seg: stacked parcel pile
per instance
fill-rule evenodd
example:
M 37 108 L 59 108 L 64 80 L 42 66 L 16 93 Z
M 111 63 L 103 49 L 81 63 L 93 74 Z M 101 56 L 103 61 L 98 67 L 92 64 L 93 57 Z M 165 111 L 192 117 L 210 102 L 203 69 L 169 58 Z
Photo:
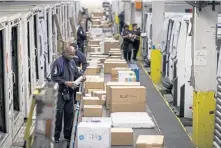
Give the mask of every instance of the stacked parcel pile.
M 83 107 L 83 117 L 79 120 L 81 121 L 78 126 L 77 138 L 78 148 L 111 148 L 111 146 L 131 146 L 136 145 L 137 148 L 163 148 L 164 136 L 142 135 L 135 137 L 134 132 L 137 128 L 154 128 L 155 126 L 151 118 L 146 111 L 146 88 L 140 85 L 139 78 L 139 68 L 134 64 L 129 64 L 122 58 L 122 54 L 119 45 L 119 41 L 108 35 L 104 35 L 101 28 L 97 27 L 100 23 L 99 20 L 100 14 L 93 15 L 97 18 L 93 20 L 94 26 L 98 28 L 92 28 L 88 34 L 89 40 L 87 51 L 88 62 L 89 66 L 86 72 L 87 81 L 84 84 L 84 90 L 82 99 Z

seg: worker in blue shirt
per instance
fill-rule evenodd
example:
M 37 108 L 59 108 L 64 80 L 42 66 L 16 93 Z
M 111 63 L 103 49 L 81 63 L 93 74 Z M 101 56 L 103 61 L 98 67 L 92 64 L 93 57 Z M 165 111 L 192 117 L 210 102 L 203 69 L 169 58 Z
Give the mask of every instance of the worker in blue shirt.
M 57 83 L 59 84 L 58 95 L 57 105 L 56 112 L 55 133 L 54 136 L 55 143 L 59 143 L 60 134 L 62 129 L 62 125 L 63 113 L 64 115 L 64 138 L 69 141 L 70 141 L 72 128 L 73 121 L 74 117 L 73 118 L 74 112 L 74 104 L 75 100 L 74 96 L 73 81 L 77 78 L 83 75 L 83 74 L 79 72 L 77 67 L 73 59 L 75 54 L 75 50 L 73 47 L 69 46 L 70 47 L 67 47 L 63 53 L 63 55 L 57 58 L 54 62 L 52 66 L 51 77 L 52 81 Z
M 77 30 L 77 44 L 80 50 L 84 53 L 84 45 L 86 38 L 86 34 L 83 28 L 84 22 L 85 21 L 81 20 Z
M 75 54 L 74 58 L 73 58 L 77 67 L 81 67 L 82 65 L 82 71 L 84 72 L 86 70 L 87 66 L 87 62 L 86 57 L 84 53 L 78 49 L 78 47 L 76 43 L 71 43 L 70 45 L 75 48 Z
M 73 58 L 77 67 L 81 67 L 82 66 L 81 70 L 83 71 L 81 72 L 85 72 L 86 69 L 88 64 L 87 63 L 86 57 L 83 52 L 81 52 L 78 48 L 76 43 L 71 43 L 70 45 L 75 48 L 75 54 L 74 58 Z M 74 98 L 76 98 L 76 94 L 79 90 L 79 88 L 76 88 L 74 92 Z
M 141 33 L 139 28 L 137 28 L 137 24 L 133 24 L 132 27 L 133 25 L 133 31 L 132 31 L 134 35 L 135 38 L 133 44 L 133 50 L 134 48 L 133 56 L 133 60 L 136 61 L 137 59 L 137 55 L 140 45 L 140 37 Z
M 126 61 L 130 63 L 131 62 L 131 58 L 132 50 L 133 46 L 132 45 L 134 41 L 134 37 L 133 33 L 129 30 L 129 26 L 127 24 L 126 26 L 125 24 L 124 29 L 121 35 L 122 35 L 123 39 L 123 54 Z

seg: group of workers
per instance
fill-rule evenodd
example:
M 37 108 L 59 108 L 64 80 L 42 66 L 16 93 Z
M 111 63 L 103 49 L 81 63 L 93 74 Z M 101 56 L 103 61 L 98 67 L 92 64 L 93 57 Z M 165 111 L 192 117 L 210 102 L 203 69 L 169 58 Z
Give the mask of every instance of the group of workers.
M 131 61 L 131 57 L 135 62 L 137 59 L 137 54 L 139 49 L 140 43 L 140 35 L 141 33 L 139 28 L 137 28 L 137 24 L 134 24 L 132 25 L 133 29 L 131 30 L 129 30 L 129 25 L 124 25 L 124 26 L 123 30 L 121 34 L 123 39 L 123 54 L 126 61 L 130 63 Z M 133 56 L 132 53 L 132 49 L 133 51 Z
M 56 112 L 55 131 L 54 135 L 54 139 L 55 143 L 59 143 L 60 135 L 62 128 L 62 124 L 64 119 L 64 127 L 63 131 L 64 137 L 70 143 L 74 116 L 74 105 L 76 102 L 76 93 L 80 90 L 77 88 L 73 88 L 73 82 L 81 76 L 83 76 L 83 81 L 87 80 L 84 74 L 87 67 L 87 62 L 86 57 L 84 51 L 84 46 L 86 38 L 86 34 L 87 26 L 83 29 L 84 22 L 85 21 L 81 20 L 77 30 L 77 43 L 73 42 L 69 42 L 69 43 L 65 50 L 63 51 L 62 56 L 58 57 L 54 62 L 51 71 L 51 80 L 59 84 L 58 94 L 58 98 Z M 137 28 L 137 24 L 133 24 L 133 29 L 131 32 L 128 25 L 124 25 L 123 31 L 122 32 L 122 36 L 124 40 L 123 43 L 123 47 L 124 57 L 129 63 L 131 58 L 132 49 L 134 49 L 133 60 L 136 60 L 136 55 L 139 48 L 139 40 L 140 32 Z M 86 17 L 86 25 L 90 18 Z M 82 67 L 80 71 L 79 69 L 80 65 Z M 84 13 L 81 14 L 85 15 Z

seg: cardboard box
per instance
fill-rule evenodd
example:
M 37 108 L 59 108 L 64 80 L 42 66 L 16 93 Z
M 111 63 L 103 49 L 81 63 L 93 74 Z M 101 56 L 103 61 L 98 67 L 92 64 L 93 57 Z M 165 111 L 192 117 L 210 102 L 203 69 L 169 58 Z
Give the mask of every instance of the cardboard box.
M 108 53 L 111 48 L 119 48 L 120 46 L 120 45 L 119 41 L 115 40 L 108 40 L 110 41 L 105 41 L 104 44 L 104 52 L 107 53 Z
M 103 91 L 103 89 L 88 89 L 88 92 L 86 92 L 92 94 L 90 95 L 93 96 L 92 93 L 95 91 Z
M 136 76 L 134 72 L 132 71 L 118 71 L 118 79 L 117 77 L 118 81 L 119 82 L 136 82 Z
M 126 146 L 133 145 L 133 132 L 132 128 L 112 128 L 111 131 L 111 145 L 114 146 Z
M 128 67 L 128 66 L 127 62 L 122 62 L 124 61 L 120 62 L 122 61 L 105 61 L 104 64 L 104 73 L 106 74 L 110 74 L 111 73 L 111 69 L 117 67 Z
M 101 40 L 89 40 L 88 44 L 91 45 L 95 45 L 100 46 L 100 44 Z
M 111 125 L 107 123 L 102 123 L 84 122 L 80 122 L 78 126 L 77 138 L 78 148 L 111 148 Z
M 91 94 L 85 94 L 85 97 L 91 97 Z
M 85 92 L 88 93 L 88 89 L 100 89 L 104 90 L 104 78 L 95 78 L 97 77 L 93 78 L 92 77 L 88 79 L 87 77 L 87 80 L 85 82 Z
M 94 96 L 90 97 L 83 97 L 83 104 L 86 105 L 103 105 L 103 104 L 102 100 L 97 97 L 92 97 Z
M 101 50 L 101 48 L 99 47 L 92 47 L 91 46 L 90 51 L 86 51 L 89 52 L 100 52 Z
M 111 48 L 109 52 L 113 52 L 116 51 L 121 52 L 121 49 L 119 48 Z
M 102 105 L 84 105 L 84 117 L 102 117 Z
M 118 76 L 118 71 L 131 71 L 131 69 L 130 68 L 122 67 L 115 67 L 117 68 L 112 68 L 111 71 L 111 76 L 112 80 L 111 78 L 112 81 L 116 81 Z
M 136 143 L 136 148 L 164 148 L 164 136 L 160 135 L 139 135 L 137 140 Z
M 77 92 L 76 95 L 76 99 L 77 101 L 81 101 L 82 99 L 82 93 L 81 92 Z
M 111 99 L 110 88 L 112 86 L 140 86 L 140 82 L 108 82 L 106 85 L 106 91 L 107 95 L 106 100 L 106 108 L 109 109 L 110 108 L 110 104 L 111 100 L 109 99 Z
M 86 75 L 98 75 L 96 74 L 100 73 L 100 68 L 96 66 L 88 66 L 85 72 Z
M 106 59 L 122 59 L 122 56 L 110 56 Z
M 92 96 L 99 97 L 100 101 L 101 100 L 103 95 L 106 95 L 106 91 L 102 90 L 104 91 L 92 91 Z
M 111 86 L 110 89 L 110 111 L 111 113 L 116 112 L 146 112 L 146 88 L 143 86 Z M 130 81 L 129 83 L 131 83 Z

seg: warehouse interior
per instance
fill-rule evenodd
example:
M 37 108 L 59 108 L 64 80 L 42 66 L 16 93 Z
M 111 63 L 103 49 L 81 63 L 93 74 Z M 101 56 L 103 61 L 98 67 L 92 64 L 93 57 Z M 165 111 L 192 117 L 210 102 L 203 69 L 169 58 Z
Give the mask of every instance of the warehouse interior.
M 168 0 L 162 1 L 148 0 L 41 0 L 37 1 L 33 0 L 26 1 L 22 0 L 0 0 L 0 144 L 0 148 L 145 148 L 221 148 L 221 58 L 220 54 L 221 44 L 221 1 L 190 1 Z M 77 48 L 73 51 L 81 50 L 86 58 L 87 69 L 82 73 L 83 65 L 76 67 L 77 71 L 83 75 L 73 81 L 73 89 L 76 93 L 73 115 L 73 121 L 71 133 L 71 137 L 68 141 L 64 136 L 65 130 L 61 132 L 60 141 L 56 141 L 54 137 L 57 117 L 57 109 L 61 84 L 53 80 L 53 66 L 59 57 L 64 57 L 65 51 L 75 43 Z M 136 40 L 140 41 L 136 56 L 137 60 L 129 56 L 129 62 L 125 55 L 125 51 L 129 50 L 125 38 L 125 26 L 128 26 L 128 36 L 139 30 L 140 34 L 131 40 L 131 44 Z M 79 31 L 81 27 L 86 36 L 83 46 L 79 43 Z M 135 46 L 131 46 L 131 52 L 134 56 Z M 137 29 L 133 30 L 136 23 Z

